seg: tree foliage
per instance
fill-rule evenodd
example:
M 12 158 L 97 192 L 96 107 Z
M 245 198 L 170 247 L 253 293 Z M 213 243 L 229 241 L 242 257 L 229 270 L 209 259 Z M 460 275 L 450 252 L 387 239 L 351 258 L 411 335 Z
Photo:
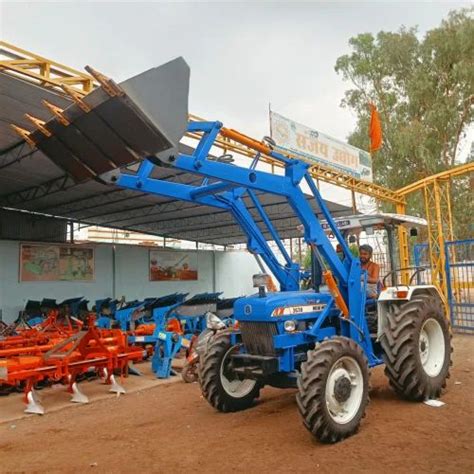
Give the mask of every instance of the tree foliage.
M 403 27 L 397 32 L 380 32 L 375 36 L 370 33 L 364 33 L 350 39 L 351 53 L 338 58 L 335 69 L 346 80 L 351 82 L 354 87 L 346 91 L 342 104 L 356 112 L 358 124 L 349 137 L 349 143 L 364 149 L 368 149 L 369 102 L 374 102 L 379 110 L 383 128 L 384 142 L 382 149 L 375 154 L 373 161 L 375 181 L 387 187 L 395 189 L 451 167 L 457 164 L 457 152 L 465 131 L 474 122 L 474 8 L 451 12 L 438 28 L 429 31 L 421 38 L 416 29 Z

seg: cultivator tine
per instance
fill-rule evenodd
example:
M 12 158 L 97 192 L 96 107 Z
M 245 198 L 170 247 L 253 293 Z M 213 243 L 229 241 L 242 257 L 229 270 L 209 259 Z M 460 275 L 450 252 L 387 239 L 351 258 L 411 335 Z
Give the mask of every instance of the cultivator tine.
M 82 392 L 80 390 L 76 382 L 73 382 L 71 386 L 72 393 L 73 395 L 71 399 L 71 402 L 85 404 L 89 402 L 89 400 L 87 396 Z
M 27 392 L 26 396 L 27 402 L 27 406 L 25 410 L 23 411 L 26 413 L 43 415 L 45 412 L 44 408 L 41 404 L 33 388 L 32 388 Z
M 128 373 L 132 375 L 141 376 L 142 374 L 135 366 L 133 363 L 134 362 L 129 362 L 128 367 Z
M 112 375 L 110 376 L 111 388 L 108 390 L 111 392 L 119 394 L 125 394 L 126 392 L 125 388 L 117 382 L 114 375 Z
M 104 368 L 102 372 L 101 370 L 100 377 L 101 383 L 108 384 L 110 379 L 109 378 L 108 372 L 107 368 Z

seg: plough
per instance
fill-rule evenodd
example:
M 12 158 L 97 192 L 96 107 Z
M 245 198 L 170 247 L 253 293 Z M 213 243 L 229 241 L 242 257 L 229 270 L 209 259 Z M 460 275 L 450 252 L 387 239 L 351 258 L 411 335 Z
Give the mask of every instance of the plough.
M 150 316 L 145 316 L 142 324 L 135 328 L 134 322 L 118 316 L 122 329 L 129 328 L 129 342 L 134 344 L 153 345 L 152 369 L 158 378 L 167 378 L 175 374 L 172 368 L 172 361 L 181 348 L 189 347 L 191 337 L 205 328 L 206 314 L 210 311 L 216 311 L 218 298 L 221 293 L 202 293 L 185 301 L 186 294 L 174 294 L 155 299 L 144 304 L 143 311 L 152 317 L 150 322 Z
M 46 318 L 48 313 L 57 307 L 55 300 L 47 299 L 43 299 L 42 301 L 30 300 L 27 301 L 24 308 L 20 313 L 18 317 L 14 322 L 7 324 L 0 320 L 0 337 L 5 337 L 15 335 L 20 331 L 24 329 L 29 329 L 43 322 Z
M 26 329 L 31 329 L 35 327 L 41 328 L 44 324 L 49 325 L 50 321 L 49 316 L 55 312 L 55 320 L 63 320 L 66 325 L 77 324 L 82 324 L 82 320 L 87 317 L 89 312 L 87 307 L 88 301 L 82 297 L 70 298 L 58 304 L 55 299 L 44 298 L 41 302 L 34 300 L 28 300 L 16 321 L 9 325 L 3 324 L 0 330 L 0 336 L 6 336 L 16 334 Z
M 130 362 L 142 360 L 144 356 L 142 348 L 129 345 L 126 334 L 119 330 L 101 330 L 95 327 L 93 315 L 87 319 L 86 327 L 55 343 L 50 342 L 43 345 L 38 345 L 37 349 L 17 347 L 17 354 L 8 356 L 0 360 L 0 386 L 14 388 L 22 386 L 24 391 L 24 400 L 26 404 L 25 413 L 44 414 L 44 409 L 39 400 L 34 388 L 37 383 L 44 381 L 66 383 L 68 392 L 72 394 L 71 402 L 88 403 L 88 398 L 79 390 L 77 379 L 80 375 L 93 371 L 101 374 L 105 383 L 111 385 L 110 392 L 125 393 L 124 388 L 116 381 L 114 373 L 119 372 L 121 376 L 127 374 L 128 366 Z
M 206 327 L 206 316 L 208 312 L 217 313 L 222 312 L 225 318 L 230 318 L 232 314 L 232 306 L 235 299 L 219 300 L 220 293 L 202 293 L 185 300 L 187 294 L 175 293 L 157 298 L 148 298 L 142 301 L 134 301 L 123 303 L 120 308 L 116 300 L 106 299 L 96 301 L 96 308 L 99 308 L 98 326 L 104 328 L 110 328 L 115 324 L 128 334 L 128 339 L 130 343 L 143 345 L 149 347 L 152 363 L 152 369 L 158 378 L 167 378 L 174 374 L 172 367 L 172 361 L 182 347 L 188 348 L 192 337 L 202 332 Z
M 108 329 L 112 328 L 113 323 L 116 311 L 124 305 L 126 304 L 125 302 L 110 298 L 105 298 L 97 300 L 93 309 L 95 310 L 97 317 L 96 322 L 96 326 L 103 329 Z

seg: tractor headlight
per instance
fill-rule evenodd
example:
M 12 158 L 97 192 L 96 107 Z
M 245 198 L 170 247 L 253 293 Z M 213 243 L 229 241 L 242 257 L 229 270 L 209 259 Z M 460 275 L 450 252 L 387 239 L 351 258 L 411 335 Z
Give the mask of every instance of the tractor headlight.
M 208 329 L 215 331 L 226 328 L 226 326 L 219 317 L 214 314 L 210 312 L 209 311 L 206 315 L 206 325 Z
M 287 332 L 294 332 L 296 329 L 296 321 L 292 320 L 286 320 L 284 323 L 284 330 Z

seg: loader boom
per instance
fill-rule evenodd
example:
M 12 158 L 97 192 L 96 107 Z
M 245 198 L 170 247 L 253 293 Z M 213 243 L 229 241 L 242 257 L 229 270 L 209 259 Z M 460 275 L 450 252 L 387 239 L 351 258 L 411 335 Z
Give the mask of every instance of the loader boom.
M 284 197 L 303 226 L 303 239 L 311 246 L 330 279 L 333 274 L 331 289 L 332 297 L 328 307 L 336 307 L 343 316 L 341 324 L 341 333 L 357 340 L 364 348 L 373 366 L 381 362 L 375 356 L 365 320 L 365 278 L 361 278 L 360 261 L 353 257 L 328 208 L 308 171 L 309 164 L 302 161 L 292 160 L 260 143 L 256 145 L 246 137 L 232 130 L 232 137 L 249 147 L 255 148 L 255 156 L 249 167 L 220 162 L 214 158 L 208 159 L 211 149 L 222 128 L 221 122 L 190 122 L 187 131 L 202 133 L 201 140 L 192 154 L 171 155 L 166 159 L 151 156 L 144 160 L 136 173 L 113 171 L 102 177 L 116 186 L 221 209 L 230 212 L 247 237 L 247 247 L 249 252 L 262 258 L 279 283 L 281 292 L 288 292 L 289 297 L 300 290 L 300 266 L 291 260 L 276 229 L 259 200 L 259 193 L 269 193 Z M 182 171 L 199 175 L 204 177 L 200 185 L 187 185 L 154 178 L 152 172 L 155 166 L 173 167 Z M 256 169 L 262 152 L 283 163 L 285 173 L 281 176 Z M 314 199 L 324 219 L 343 250 L 344 258 L 341 262 L 318 217 L 307 199 Z M 282 253 L 285 263 L 281 264 L 267 241 L 264 232 L 270 235 Z M 265 227 L 265 232 L 249 210 L 244 200 L 248 195 Z M 303 183 L 307 184 L 311 194 L 306 196 L 301 189 Z M 316 338 L 317 328 L 325 321 L 322 317 L 320 322 L 309 335 Z
M 226 210 L 231 213 L 247 237 L 247 247 L 250 252 L 261 256 L 278 281 L 282 291 L 299 290 L 299 266 L 291 260 L 276 229 L 258 199 L 258 191 L 283 196 L 288 202 L 303 225 L 305 241 L 316 250 L 337 279 L 340 293 L 349 307 L 348 291 L 352 281 L 360 281 L 360 264 L 353 257 L 318 190 L 308 172 L 309 165 L 303 161 L 291 160 L 268 148 L 267 154 L 283 163 L 286 175 L 280 176 L 256 169 L 260 156 L 260 151 L 256 151 L 255 157 L 249 168 L 208 159 L 211 148 L 222 127 L 221 122 L 191 122 L 188 127 L 188 131 L 204 133 L 201 140 L 192 155 L 179 154 L 170 156 L 167 161 L 161 161 L 154 157 L 150 157 L 142 162 L 136 174 L 127 174 L 114 171 L 107 176 L 107 180 L 122 188 L 131 189 Z M 158 179 L 150 177 L 154 166 L 171 166 L 190 173 L 202 175 L 204 178 L 200 186 L 187 185 Z M 338 242 L 342 246 L 345 258 L 342 262 L 333 247 L 301 188 L 303 182 L 307 183 L 313 198 Z M 268 232 L 279 248 L 285 260 L 285 265 L 281 266 L 259 227 L 243 200 L 243 196 L 248 196 L 261 218 Z M 233 139 L 239 139 L 238 132 L 233 132 Z M 252 145 L 248 140 L 242 139 L 247 146 Z M 209 179 L 215 180 L 209 185 Z

